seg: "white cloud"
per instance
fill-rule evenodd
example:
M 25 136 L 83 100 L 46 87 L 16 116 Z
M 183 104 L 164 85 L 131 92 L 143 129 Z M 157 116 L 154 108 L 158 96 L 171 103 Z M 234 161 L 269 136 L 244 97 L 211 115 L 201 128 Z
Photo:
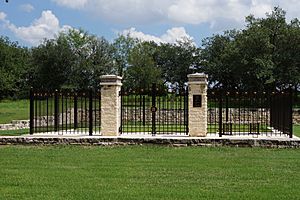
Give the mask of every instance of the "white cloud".
M 35 9 L 34 8 L 31 4 L 23 4 L 19 6 L 21 7 L 20 8 L 22 11 L 30 13 L 31 12 Z
M 177 41 L 181 41 L 185 39 L 188 39 L 193 40 L 193 38 L 189 35 L 187 34 L 185 29 L 182 27 L 173 27 L 175 28 L 168 29 L 166 33 L 160 36 L 155 36 L 138 31 L 134 28 L 126 29 L 128 30 L 124 30 L 120 33 L 123 35 L 128 35 L 133 38 L 136 38 L 142 41 L 153 41 L 158 44 L 161 43 L 176 43 Z
M 26 26 L 18 27 L 9 21 L 4 17 L 5 18 L 1 20 L 5 22 L 6 27 L 15 34 L 15 36 L 32 45 L 37 45 L 45 38 L 49 39 L 54 38 L 54 36 L 58 33 L 62 31 L 66 31 L 72 27 L 66 25 L 62 26 L 60 26 L 59 21 L 55 15 L 49 10 L 42 12 L 41 17 L 33 21 L 30 26 L 24 27 Z M 0 14 L 0 19 L 1 17 L 1 12 Z
M 70 8 L 79 9 L 90 12 L 102 19 L 108 20 L 108 22 L 130 25 L 155 23 L 190 24 L 198 24 L 205 23 L 212 24 L 211 27 L 216 28 L 219 26 L 225 27 L 226 25 L 243 26 L 246 15 L 253 14 L 257 17 L 264 17 L 266 12 L 270 12 L 274 6 L 280 6 L 287 10 L 289 18 L 298 17 L 300 16 L 299 12 L 300 2 L 299 0 L 226 0 L 145 0 L 51 0 L 62 6 L 65 6 Z
M 3 12 L 0 12 L 0 21 L 4 21 L 5 20 L 7 15 Z
M 85 4 L 89 1 L 87 0 L 51 0 L 54 2 L 58 4 L 59 5 L 69 7 L 75 9 L 79 9 L 84 8 Z

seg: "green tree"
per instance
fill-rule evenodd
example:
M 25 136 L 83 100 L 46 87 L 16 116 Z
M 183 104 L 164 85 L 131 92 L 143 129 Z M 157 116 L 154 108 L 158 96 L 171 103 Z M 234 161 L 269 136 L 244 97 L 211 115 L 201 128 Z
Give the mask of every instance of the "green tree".
M 240 82 L 239 74 L 240 70 L 240 65 L 238 56 L 239 50 L 236 46 L 235 39 L 240 32 L 233 30 L 225 32 L 223 35 L 215 35 L 211 37 L 204 39 L 202 43 L 203 48 L 201 54 L 201 61 L 202 59 L 200 71 L 202 71 L 209 75 L 209 80 L 210 84 L 216 87 L 235 88 L 239 86 Z
M 66 39 L 62 37 L 58 37 L 57 39 L 46 40 L 39 46 L 32 49 L 32 65 L 36 67 L 33 74 L 32 72 L 32 82 L 34 88 L 59 89 L 67 82 L 69 74 L 71 73 L 73 66 L 75 62 L 75 57 Z
M 28 94 L 23 92 L 28 88 L 28 82 L 26 74 L 29 67 L 29 52 L 27 48 L 20 47 L 17 42 L 12 42 L 6 37 L 0 37 L 0 98 L 15 97 L 23 97 Z
M 129 65 L 129 55 L 132 50 L 139 42 L 137 39 L 132 38 L 128 35 L 124 36 L 125 35 L 119 35 L 118 38 L 115 39 L 112 45 L 114 49 L 113 55 L 117 69 L 117 74 L 120 76 L 124 76 L 126 70 Z
M 203 66 L 202 70 L 210 75 L 210 82 L 221 87 L 257 90 L 293 87 L 297 88 L 300 82 L 299 75 L 299 23 L 297 19 L 293 20 L 290 24 L 286 22 L 285 13 L 281 8 L 275 7 L 273 11 L 265 16 L 267 18 L 256 18 L 252 15 L 246 17 L 246 29 L 239 31 L 228 31 L 221 35 L 216 35 L 203 41 L 202 62 Z
M 191 73 L 196 70 L 199 65 L 199 61 L 200 49 L 196 48 L 191 40 L 187 39 L 183 41 L 179 41 L 174 44 L 162 44 L 157 47 L 158 51 L 156 55 L 155 60 L 157 64 L 161 69 L 164 81 L 182 86 L 187 82 L 187 75 Z
M 35 87 L 54 88 L 87 88 L 91 86 L 98 87 L 101 75 L 111 73 L 115 71 L 114 68 L 112 56 L 113 50 L 108 41 L 103 38 L 99 38 L 80 29 L 80 30 L 71 29 L 66 33 L 60 33 L 55 39 L 49 40 L 45 40 L 44 43 L 32 49 L 33 65 L 37 66 L 36 71 L 34 74 Z
M 112 73 L 116 73 L 113 62 L 113 49 L 109 42 L 102 37 L 99 38 L 93 35 L 91 35 L 81 29 L 79 30 L 72 29 L 66 34 L 61 34 L 60 37 L 66 38 L 71 49 L 72 53 L 75 57 L 74 63 L 71 69 L 67 84 L 72 87 L 81 88 L 86 88 L 90 86 L 97 87 L 100 81 L 100 76 L 104 74 Z
M 140 89 L 149 88 L 153 82 L 159 85 L 163 85 L 162 84 L 161 70 L 157 66 L 154 59 L 157 49 L 157 45 L 153 42 L 141 42 L 135 46 L 132 50 L 129 55 L 129 66 L 126 72 L 125 77 L 124 84 L 125 88 L 136 89 Z

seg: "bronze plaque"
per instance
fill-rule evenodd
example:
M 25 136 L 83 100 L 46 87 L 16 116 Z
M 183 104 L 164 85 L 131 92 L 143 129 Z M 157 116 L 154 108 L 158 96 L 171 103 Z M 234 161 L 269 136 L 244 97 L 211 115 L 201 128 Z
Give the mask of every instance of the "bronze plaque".
M 202 107 L 202 96 L 200 95 L 193 95 L 193 107 Z
M 156 112 L 157 110 L 157 108 L 155 107 L 151 107 L 151 112 Z

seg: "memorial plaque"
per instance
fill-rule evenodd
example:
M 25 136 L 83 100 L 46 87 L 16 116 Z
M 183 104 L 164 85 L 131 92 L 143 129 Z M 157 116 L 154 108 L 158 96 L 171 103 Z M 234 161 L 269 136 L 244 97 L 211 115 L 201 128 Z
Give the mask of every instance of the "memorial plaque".
M 152 108 L 151 106 L 151 112 L 156 112 L 157 110 L 157 108 L 153 106 Z
M 193 95 L 193 107 L 202 107 L 202 96 L 200 95 Z

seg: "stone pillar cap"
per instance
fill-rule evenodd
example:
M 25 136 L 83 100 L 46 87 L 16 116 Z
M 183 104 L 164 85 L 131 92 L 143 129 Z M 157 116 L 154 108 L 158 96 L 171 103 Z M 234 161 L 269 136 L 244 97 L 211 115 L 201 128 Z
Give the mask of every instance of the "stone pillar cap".
M 100 78 L 101 80 L 100 85 L 122 85 L 121 81 L 122 79 L 122 77 L 115 75 L 104 75 L 100 76 Z
M 113 79 L 122 80 L 122 77 L 115 75 L 101 75 L 100 78 L 103 79 Z
M 203 73 L 193 73 L 195 74 L 190 74 L 186 77 L 188 77 L 188 82 L 199 83 L 207 83 L 208 75 Z
M 193 73 L 195 74 L 190 74 L 186 76 L 189 78 L 197 78 L 195 77 L 204 78 L 208 78 L 208 75 L 204 73 Z

